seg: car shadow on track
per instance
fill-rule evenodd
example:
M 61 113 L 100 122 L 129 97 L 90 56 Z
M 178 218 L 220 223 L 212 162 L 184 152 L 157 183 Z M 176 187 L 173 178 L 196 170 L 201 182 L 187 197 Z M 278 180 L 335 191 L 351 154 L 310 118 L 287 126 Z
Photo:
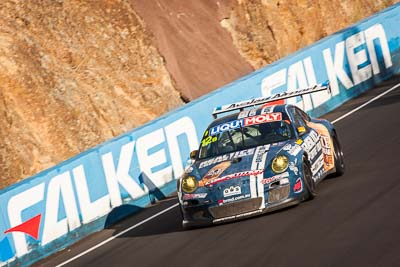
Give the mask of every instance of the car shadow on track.
M 253 217 L 245 218 L 240 220 L 228 222 L 220 224 L 203 227 L 188 229 L 184 229 L 182 226 L 182 218 L 180 212 L 179 207 L 174 208 L 160 216 L 157 217 L 143 224 L 138 227 L 117 237 L 120 238 L 127 238 L 142 237 L 160 235 L 167 235 L 173 233 L 179 233 L 179 232 L 190 235 L 197 235 L 206 232 L 214 230 L 218 231 L 227 227 L 231 227 L 232 225 L 246 223 L 246 221 L 262 219 L 262 217 L 267 216 L 274 216 L 283 212 L 287 212 L 299 205 L 295 205 L 278 210 L 274 211 L 268 213 Z M 129 227 L 120 227 L 123 225 L 115 225 L 110 228 L 115 230 L 113 236 L 123 231 Z M 165 200 L 171 203 L 171 201 Z
M 114 230 L 113 236 L 117 235 L 133 226 L 138 225 L 135 228 L 119 236 L 119 238 L 130 237 L 148 236 L 153 235 L 165 234 L 175 232 L 183 231 L 181 214 L 178 206 L 164 213 L 149 220 L 148 219 L 154 215 L 172 206 L 178 202 L 175 194 L 157 202 L 151 206 L 146 208 L 142 208 L 134 205 L 122 205 L 112 210 L 107 217 L 104 228 L 108 230 Z M 121 218 L 127 214 L 133 214 L 125 218 Z

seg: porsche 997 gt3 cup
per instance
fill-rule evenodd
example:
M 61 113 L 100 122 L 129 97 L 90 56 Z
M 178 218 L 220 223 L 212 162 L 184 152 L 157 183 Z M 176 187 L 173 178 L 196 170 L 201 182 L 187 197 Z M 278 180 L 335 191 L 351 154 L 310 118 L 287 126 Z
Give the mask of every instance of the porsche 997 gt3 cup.
M 304 200 L 314 198 L 316 194 L 316 185 L 328 175 L 341 176 L 345 169 L 342 150 L 335 129 L 329 121 L 322 119 L 314 119 L 296 106 L 287 104 L 273 105 L 269 103 L 279 100 L 329 89 L 329 83 L 292 92 L 278 94 L 268 97 L 252 99 L 216 108 L 213 113 L 214 117 L 221 113 L 240 110 L 240 111 L 214 120 L 205 131 L 198 150 L 191 152 L 193 163 L 178 181 L 177 190 L 183 218 L 183 227 L 190 227 L 214 224 L 252 216 L 297 204 Z

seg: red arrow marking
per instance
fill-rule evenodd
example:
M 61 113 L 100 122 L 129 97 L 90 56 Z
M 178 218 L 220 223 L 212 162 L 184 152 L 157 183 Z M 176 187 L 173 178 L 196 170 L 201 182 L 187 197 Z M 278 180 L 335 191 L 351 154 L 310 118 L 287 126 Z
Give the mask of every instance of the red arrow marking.
M 41 214 L 38 215 L 21 224 L 9 229 L 4 232 L 4 234 L 12 232 L 22 232 L 31 236 L 35 239 L 38 240 L 40 222 L 41 218 Z

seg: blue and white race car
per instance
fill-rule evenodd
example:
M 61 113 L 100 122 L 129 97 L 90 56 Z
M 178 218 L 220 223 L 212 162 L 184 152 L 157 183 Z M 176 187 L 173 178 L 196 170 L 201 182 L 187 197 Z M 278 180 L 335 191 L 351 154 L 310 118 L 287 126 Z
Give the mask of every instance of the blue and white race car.
M 329 83 L 297 91 L 244 101 L 216 108 L 213 115 L 236 110 L 241 111 L 214 120 L 205 131 L 199 149 L 190 153 L 193 163 L 178 181 L 177 190 L 185 228 L 208 225 L 240 219 L 298 204 L 303 200 L 315 198 L 316 193 L 316 185 L 329 174 L 339 176 L 343 174 L 345 169 L 343 154 L 336 131 L 331 123 L 326 120 L 312 118 L 296 106 L 284 104 L 272 105 L 267 103 L 287 98 L 329 89 Z

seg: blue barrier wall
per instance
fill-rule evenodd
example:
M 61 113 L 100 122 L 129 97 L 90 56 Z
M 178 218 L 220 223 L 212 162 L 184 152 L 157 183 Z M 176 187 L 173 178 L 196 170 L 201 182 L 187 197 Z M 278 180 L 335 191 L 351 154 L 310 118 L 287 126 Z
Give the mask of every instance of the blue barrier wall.
M 0 266 L 26 266 L 75 242 L 89 233 L 100 230 L 119 219 L 141 209 L 175 191 L 175 179 L 182 174 L 190 151 L 196 149 L 203 130 L 212 120 L 211 112 L 215 106 L 308 86 L 330 80 L 332 87 L 332 95 L 322 92 L 304 98 L 304 103 L 300 98 L 291 100 L 314 116 L 319 116 L 333 109 L 349 99 L 371 88 L 376 84 L 398 73 L 400 66 L 400 4 L 397 4 L 359 23 L 326 38 L 292 55 L 274 63 L 159 118 L 143 126 L 85 152 L 52 168 L 27 179 L 0 192 Z M 7 231 L 11 229 L 24 232 Z

